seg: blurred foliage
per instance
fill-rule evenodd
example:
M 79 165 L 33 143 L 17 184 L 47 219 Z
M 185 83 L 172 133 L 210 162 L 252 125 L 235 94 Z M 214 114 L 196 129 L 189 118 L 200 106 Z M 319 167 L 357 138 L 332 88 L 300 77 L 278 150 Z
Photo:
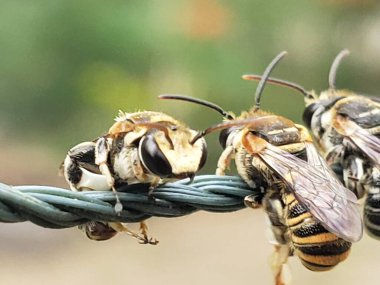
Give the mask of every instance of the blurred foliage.
M 118 110 L 132 111 L 150 109 L 165 111 L 197 129 L 202 129 L 220 120 L 219 115 L 201 107 L 180 102 L 159 102 L 155 97 L 162 93 L 186 94 L 210 100 L 238 113 L 252 105 L 256 83 L 241 81 L 240 76 L 245 73 L 261 73 L 273 57 L 281 50 L 288 50 L 289 56 L 274 70 L 274 76 L 294 81 L 310 89 L 322 90 L 327 87 L 327 73 L 333 58 L 342 48 L 349 48 L 352 53 L 344 62 L 338 74 L 337 86 L 375 94 L 380 87 L 377 76 L 380 70 L 380 6 L 377 1 L 331 0 L 309 1 L 241 1 L 212 0 L 146 1 L 84 1 L 0 0 L 0 50 L 2 57 L 0 68 L 0 135 L 3 141 L 22 140 L 52 147 L 64 155 L 67 149 L 77 143 L 94 138 L 107 130 Z M 304 105 L 300 95 L 280 87 L 267 86 L 262 104 L 264 108 L 299 121 Z

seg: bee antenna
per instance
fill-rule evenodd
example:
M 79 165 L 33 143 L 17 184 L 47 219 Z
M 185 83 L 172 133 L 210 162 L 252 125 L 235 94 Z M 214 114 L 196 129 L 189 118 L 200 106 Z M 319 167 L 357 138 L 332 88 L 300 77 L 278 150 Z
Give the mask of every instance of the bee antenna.
M 190 144 L 194 144 L 197 140 L 212 132 L 228 128 L 241 126 L 245 126 L 253 124 L 256 122 L 267 120 L 268 118 L 272 118 L 275 116 L 271 115 L 267 115 L 269 116 L 265 116 L 257 118 L 237 119 L 235 120 L 225 121 L 212 126 L 202 131 L 198 132 L 190 142 Z
M 336 56 L 330 68 L 328 82 L 329 80 L 329 88 L 335 90 L 336 88 L 335 83 L 336 77 L 336 73 L 338 68 L 340 64 L 342 59 L 348 55 L 349 55 L 350 51 L 348 49 L 344 49 Z
M 192 145 L 199 139 L 212 132 L 223 129 L 238 125 L 241 125 L 247 122 L 244 122 L 242 123 L 243 120 L 235 121 L 237 120 L 229 120 L 231 121 L 226 121 L 212 126 L 202 131 L 199 131 L 189 143 Z
M 285 51 L 283 51 L 277 55 L 271 62 L 267 67 L 264 72 L 262 76 L 256 89 L 255 96 L 255 102 L 254 109 L 256 110 L 260 109 L 260 103 L 261 95 L 263 91 L 266 81 L 267 81 L 270 74 L 279 61 L 288 53 Z
M 299 85 L 295 83 L 288 81 L 271 77 L 267 77 L 267 82 L 273 84 L 287 87 L 295 90 L 298 91 L 303 94 L 304 97 L 310 97 L 310 94 L 306 89 Z M 244 75 L 241 77 L 245 80 L 255 80 L 257 81 L 261 80 L 262 76 L 260 75 L 250 74 L 246 74 L 248 75 Z
M 200 99 L 191 97 L 190 96 L 176 95 L 168 94 L 158 95 L 159 100 L 160 99 L 169 99 L 180 100 L 189 102 L 205 106 L 212 109 L 217 111 L 219 113 L 225 118 L 229 120 L 235 119 L 234 118 L 230 113 L 226 111 L 221 107 L 220 106 L 205 100 Z

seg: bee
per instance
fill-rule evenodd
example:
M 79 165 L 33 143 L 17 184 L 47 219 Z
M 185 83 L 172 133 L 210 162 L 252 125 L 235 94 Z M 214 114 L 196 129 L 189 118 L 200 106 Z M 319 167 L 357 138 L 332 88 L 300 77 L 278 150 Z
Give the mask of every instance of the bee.
M 303 120 L 312 133 L 329 166 L 335 170 L 346 187 L 355 193 L 360 200 L 366 194 L 364 212 L 364 224 L 367 231 L 372 237 L 380 239 L 380 217 L 379 213 L 380 207 L 380 98 L 363 96 L 351 91 L 336 89 L 335 83 L 337 70 L 343 58 L 350 52 L 346 49 L 340 52 L 334 60 L 329 72 L 329 88 L 318 96 L 314 91 L 307 91 L 302 87 L 294 83 L 269 77 L 268 82 L 283 85 L 296 89 L 304 95 L 306 107 L 303 113 Z M 260 79 L 260 76 L 246 75 L 245 79 Z
M 219 140 L 224 149 L 218 161 L 216 174 L 223 175 L 234 158 L 238 173 L 246 183 L 255 188 L 261 187 L 263 196 L 256 200 L 249 196 L 245 198 L 246 205 L 253 208 L 263 207 L 267 214 L 269 221 L 275 249 L 272 267 L 274 273 L 276 284 L 287 284 L 287 257 L 295 253 L 307 268 L 314 271 L 327 271 L 348 257 L 352 242 L 358 241 L 362 235 L 362 224 L 356 196 L 342 185 L 318 153 L 306 128 L 293 122 L 287 118 L 264 111 L 260 107 L 260 97 L 268 77 L 270 73 L 286 52 L 281 52 L 267 67 L 256 90 L 255 99 L 255 105 L 247 112 L 242 112 L 240 116 L 236 117 L 232 113 L 223 111 L 221 107 L 211 107 L 223 115 L 225 121 L 204 130 L 194 137 L 193 142 L 211 132 L 221 130 Z M 176 95 L 162 95 L 161 99 L 177 99 L 190 101 L 204 105 L 213 105 L 202 100 Z
M 116 213 L 123 209 L 115 190 L 122 185 L 140 183 L 149 183 L 151 191 L 160 184 L 173 179 L 193 178 L 196 172 L 204 166 L 207 156 L 207 147 L 204 139 L 191 142 L 198 132 L 189 128 L 183 123 L 161 112 L 146 111 L 131 113 L 127 113 L 120 111 L 113 124 L 106 134 L 92 141 L 80 143 L 69 150 L 61 168 L 64 176 L 73 191 L 94 190 L 102 191 L 111 190 L 115 192 L 117 202 L 115 206 Z M 144 222 L 140 222 L 141 235 L 129 230 L 123 223 L 108 223 L 101 221 L 87 223 L 82 226 L 88 237 L 95 240 L 105 240 L 110 238 L 120 231 L 128 233 L 143 243 L 150 243 L 155 244 L 157 241 L 147 237 L 147 228 Z

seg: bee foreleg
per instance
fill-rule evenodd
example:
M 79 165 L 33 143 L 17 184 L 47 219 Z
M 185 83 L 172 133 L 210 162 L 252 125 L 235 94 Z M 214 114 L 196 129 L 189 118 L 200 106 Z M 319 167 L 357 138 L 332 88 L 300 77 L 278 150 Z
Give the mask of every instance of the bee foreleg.
M 342 163 L 345 152 L 345 148 L 344 145 L 340 144 L 333 147 L 326 153 L 325 157 L 326 161 L 330 166 L 333 164 Z
M 95 148 L 95 162 L 99 167 L 100 172 L 106 177 L 107 182 L 109 186 L 115 194 L 116 200 L 115 207 L 114 205 L 115 211 L 115 212 L 119 214 L 122 211 L 123 207 L 114 185 L 114 179 L 110 170 L 107 163 L 108 159 L 109 150 L 109 146 L 106 137 L 102 137 L 97 140 Z
M 95 148 L 95 162 L 99 167 L 100 172 L 105 176 L 110 187 L 111 189 L 114 185 L 114 179 L 109 169 L 107 162 L 108 161 L 109 147 L 107 141 L 105 137 L 102 137 L 97 140 Z
M 344 161 L 343 168 L 343 178 L 345 186 L 353 192 L 354 192 L 358 199 L 363 197 L 365 193 L 365 188 L 367 181 L 366 177 L 367 177 L 363 159 L 360 158 L 354 155 L 349 155 L 351 156 L 346 157 Z
M 233 159 L 234 151 L 234 147 L 231 145 L 226 147 L 219 158 L 217 165 L 216 174 L 217 175 L 221 175 L 221 176 L 225 175 L 225 172 L 227 168 L 228 170 L 232 157 Z
M 256 209 L 261 207 L 262 205 L 262 195 L 252 194 L 250 195 L 249 195 L 244 198 L 244 202 L 245 206 L 250 207 L 248 208 Z

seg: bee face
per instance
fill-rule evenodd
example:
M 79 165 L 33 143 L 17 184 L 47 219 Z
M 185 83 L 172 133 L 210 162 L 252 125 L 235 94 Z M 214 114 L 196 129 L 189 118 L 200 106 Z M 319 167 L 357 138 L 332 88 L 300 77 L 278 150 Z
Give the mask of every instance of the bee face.
M 197 132 L 181 127 L 169 130 L 169 135 L 172 143 L 167 140 L 164 134 L 155 130 L 146 134 L 139 144 L 139 154 L 143 165 L 148 171 L 162 178 L 185 178 L 193 175 L 204 166 L 207 155 L 206 143 L 204 139 L 197 140 L 194 144 L 190 144 L 191 139 L 197 134 Z

